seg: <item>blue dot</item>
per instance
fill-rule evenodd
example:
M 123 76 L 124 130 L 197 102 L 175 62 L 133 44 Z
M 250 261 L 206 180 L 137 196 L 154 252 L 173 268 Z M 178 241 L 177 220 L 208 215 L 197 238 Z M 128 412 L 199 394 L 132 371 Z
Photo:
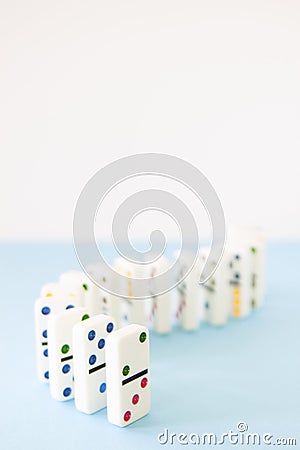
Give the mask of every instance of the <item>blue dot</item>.
M 68 387 L 64 389 L 63 394 L 66 398 L 67 397 L 71 395 L 72 389 L 69 387 Z
M 43 353 L 45 357 L 48 357 L 48 349 L 45 349 Z
M 113 330 L 114 326 L 113 323 L 110 322 L 110 324 L 109 322 L 106 328 L 107 332 L 109 333 Z
M 73 306 L 75 305 L 68 305 L 66 308 L 67 310 L 75 307 Z
M 90 356 L 89 360 L 89 364 L 91 365 L 95 364 L 97 357 L 96 359 L 96 354 L 95 356 L 94 354 Z
M 44 306 L 46 307 L 43 307 L 41 311 L 43 315 L 48 315 L 50 312 L 51 311 L 49 307 L 48 306 Z
M 42 336 L 45 338 L 47 338 L 47 330 L 45 330 L 42 332 Z
M 49 371 L 47 371 L 44 373 L 44 377 L 47 379 L 49 379 Z
M 65 364 L 62 368 L 62 372 L 65 374 L 69 372 L 71 370 L 71 366 L 69 364 Z
M 105 382 L 101 384 L 99 388 L 99 390 L 102 394 L 103 393 L 106 391 L 106 383 Z
M 98 343 L 98 348 L 101 349 L 105 346 L 105 339 L 101 338 Z
M 96 334 L 97 333 L 93 330 L 91 330 L 88 334 L 88 339 L 91 341 L 95 338 Z

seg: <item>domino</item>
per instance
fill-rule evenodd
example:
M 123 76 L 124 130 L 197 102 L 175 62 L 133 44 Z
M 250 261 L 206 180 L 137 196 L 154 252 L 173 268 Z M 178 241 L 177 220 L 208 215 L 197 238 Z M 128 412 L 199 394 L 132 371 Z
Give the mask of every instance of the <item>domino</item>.
M 106 360 L 107 392 L 107 415 L 110 422 L 121 427 L 126 426 L 148 414 L 150 410 L 150 392 L 149 369 L 149 333 L 146 327 L 134 324 L 132 324 L 116 331 L 107 337 Z
M 73 358 L 72 335 L 72 330 L 74 325 L 79 322 L 88 319 L 89 316 L 86 309 L 79 307 L 67 310 L 50 317 L 48 325 L 49 369 L 51 375 L 50 380 L 50 392 L 53 398 L 60 401 L 65 401 L 74 398 Z
M 171 296 L 170 291 L 160 295 L 152 296 L 151 301 L 152 299 L 151 318 L 152 322 L 154 331 L 159 334 L 166 334 L 170 333 L 172 329 L 171 316 Z M 159 283 L 157 279 L 157 275 L 163 273 L 169 269 L 169 262 L 165 257 L 161 257 L 158 261 L 156 261 L 150 265 L 150 269 L 149 273 L 150 277 L 150 294 L 159 290 Z M 171 285 L 171 278 L 170 280 L 170 287 Z
M 49 382 L 48 333 L 48 322 L 50 317 L 57 313 L 74 307 L 81 306 L 81 297 L 73 296 L 73 292 L 64 288 L 58 283 L 49 283 L 41 288 L 41 297 L 35 301 L 34 311 L 35 321 L 36 358 L 37 371 L 39 380 L 45 383 Z
M 250 270 L 250 282 L 251 304 L 252 309 L 263 305 L 265 293 L 265 259 L 266 247 L 265 236 L 261 228 L 253 226 L 232 226 L 229 230 L 229 242 L 231 246 L 242 247 L 248 255 Z
M 144 265 L 134 264 L 122 259 L 118 259 L 116 262 L 116 270 L 125 277 L 126 277 L 121 288 L 121 292 L 124 292 L 124 298 L 123 300 L 125 308 L 125 315 L 128 324 L 138 324 L 146 326 L 148 321 L 148 317 L 147 310 L 149 309 L 150 301 L 149 299 L 136 299 L 132 298 L 149 294 L 148 292 L 139 292 L 136 283 L 134 282 L 134 278 L 142 278 L 147 276 Z
M 115 321 L 115 327 L 118 328 L 121 326 L 122 322 L 121 303 L 121 299 L 99 287 L 87 276 L 84 283 L 85 295 L 85 306 L 91 315 L 107 314 L 113 317 Z M 114 278 L 109 277 L 110 272 L 105 264 L 99 264 L 88 267 L 88 272 L 100 285 L 104 285 L 109 290 L 113 290 L 114 284 Z
M 199 276 L 197 264 L 195 264 L 188 276 L 177 286 L 178 301 L 178 305 L 176 313 L 176 317 L 182 330 L 191 331 L 199 329 L 200 315 L 200 293 L 199 282 L 200 276 Z M 185 272 L 186 264 L 184 254 L 181 258 L 181 268 L 179 272 L 177 280 L 182 278 L 182 274 Z
M 204 318 L 210 325 L 221 326 L 226 324 L 229 316 L 231 293 L 230 287 L 228 282 L 229 274 L 229 257 L 228 252 L 224 251 L 222 258 L 216 270 L 207 282 L 199 286 L 202 293 L 202 300 L 205 309 Z M 201 269 L 202 269 L 207 260 L 211 248 L 201 248 L 199 256 Z M 217 262 L 213 260 L 210 269 L 212 271 L 216 268 Z
M 115 326 L 113 318 L 103 314 L 99 314 L 75 325 L 73 329 L 73 343 L 74 375 L 75 405 L 78 410 L 87 414 L 91 414 L 105 407 L 106 407 L 106 360 L 105 356 L 106 346 L 106 339 L 109 334 L 113 332 Z
M 231 314 L 235 317 L 239 318 L 247 316 L 251 311 L 251 274 L 249 252 L 240 247 L 234 251 L 232 249 L 229 264 L 230 275 L 229 282 L 231 294 Z

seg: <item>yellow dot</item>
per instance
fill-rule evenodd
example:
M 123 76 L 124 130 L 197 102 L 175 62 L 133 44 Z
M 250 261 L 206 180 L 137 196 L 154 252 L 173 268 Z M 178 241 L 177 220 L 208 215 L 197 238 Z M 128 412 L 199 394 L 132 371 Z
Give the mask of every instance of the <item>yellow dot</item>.
M 239 305 L 240 304 L 240 300 L 238 299 L 234 299 L 234 303 L 235 305 Z
M 234 289 L 234 291 L 233 292 L 235 296 L 238 296 L 240 294 L 240 290 L 238 289 Z
M 233 313 L 235 316 L 239 316 L 240 314 L 240 310 L 238 309 L 234 309 Z
M 51 293 L 46 293 L 46 297 L 50 297 L 54 295 Z

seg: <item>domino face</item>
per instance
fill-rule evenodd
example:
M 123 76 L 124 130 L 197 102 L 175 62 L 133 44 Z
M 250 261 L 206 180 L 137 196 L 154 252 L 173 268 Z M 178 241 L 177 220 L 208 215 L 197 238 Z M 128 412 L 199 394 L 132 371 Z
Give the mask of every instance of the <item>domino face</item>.
M 151 301 L 152 302 L 151 309 L 151 317 L 154 331 L 159 334 L 166 334 L 170 333 L 172 328 L 171 319 L 171 300 L 170 291 L 160 295 L 152 296 Z M 151 264 L 150 271 L 150 292 L 156 292 L 160 289 L 156 277 L 160 274 L 164 272 L 169 269 L 169 264 L 166 258 L 161 257 L 156 263 Z
M 77 323 L 73 329 L 73 341 L 74 373 L 75 405 L 78 410 L 87 414 L 91 414 L 105 407 L 106 407 L 106 360 L 105 356 L 106 348 L 106 337 L 115 330 L 115 324 L 113 318 L 106 315 L 100 314 L 82 322 Z
M 235 317 L 244 317 L 248 315 L 251 311 L 251 277 L 249 253 L 241 248 L 237 250 L 232 252 L 230 259 L 229 265 L 230 271 L 230 275 L 229 284 L 231 289 L 231 293 L 232 315 Z
M 118 330 L 107 337 L 106 362 L 107 388 L 107 408 L 108 420 L 112 423 L 119 426 L 124 427 L 146 415 L 150 409 L 150 392 L 149 369 L 149 333 L 147 328 L 139 325 L 132 324 Z
M 228 267 L 228 254 L 224 252 L 220 263 L 216 270 L 211 277 L 206 283 L 201 285 L 202 296 L 202 300 L 204 304 L 205 310 L 204 318 L 209 324 L 217 326 L 225 325 L 228 319 L 230 307 L 231 293 L 230 287 L 228 283 L 229 270 Z M 209 253 L 209 248 L 203 248 L 200 252 L 200 261 L 202 267 L 207 260 Z M 216 263 L 214 260 L 210 269 L 213 270 L 216 268 Z
M 59 283 L 50 283 L 42 287 L 41 293 L 41 297 L 35 301 L 34 313 L 35 317 L 36 352 L 37 371 L 40 381 L 45 383 L 49 382 L 48 332 L 48 322 L 50 317 L 57 313 L 74 307 L 81 306 L 81 297 L 74 294 L 73 290 L 68 290 L 67 288 L 63 288 Z
M 89 317 L 86 309 L 78 307 L 80 308 L 74 308 L 61 312 L 53 316 L 49 320 L 48 329 L 49 351 L 49 361 L 50 383 L 50 392 L 53 398 L 57 400 L 64 401 L 74 398 L 73 358 L 72 333 L 73 326 L 79 322 L 88 319 Z

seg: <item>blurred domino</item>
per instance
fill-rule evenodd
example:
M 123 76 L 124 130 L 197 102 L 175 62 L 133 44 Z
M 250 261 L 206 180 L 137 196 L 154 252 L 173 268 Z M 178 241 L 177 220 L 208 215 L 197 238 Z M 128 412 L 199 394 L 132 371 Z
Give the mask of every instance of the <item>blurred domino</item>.
M 231 246 L 242 247 L 248 254 L 250 269 L 250 280 L 251 302 L 251 307 L 254 308 L 262 306 L 265 294 L 265 257 L 266 249 L 264 233 L 260 227 L 252 226 L 230 226 L 228 234 L 228 240 Z
M 231 314 L 235 317 L 246 317 L 251 311 L 251 279 L 250 256 L 248 251 L 241 247 L 231 251 L 229 266 L 229 274 L 230 272 L 229 282 L 231 294 Z
M 195 264 L 188 276 L 177 286 L 178 304 L 176 316 L 181 328 L 187 331 L 195 330 L 199 327 L 200 317 L 200 306 L 199 269 L 196 264 Z M 180 262 L 181 266 L 177 279 L 182 278 L 182 274 L 185 273 L 186 267 L 186 261 L 184 255 L 183 255 Z
M 51 396 L 57 400 L 63 401 L 68 400 L 74 397 L 73 361 L 72 334 L 72 330 L 74 325 L 79 322 L 88 319 L 89 316 L 86 309 L 82 308 L 73 308 L 59 313 L 53 316 L 49 319 L 48 330 L 49 354 L 50 387 Z
M 106 361 L 105 356 L 107 335 L 113 331 L 115 325 L 112 317 L 102 314 L 100 314 L 82 322 L 77 323 L 73 329 L 73 343 L 74 375 L 75 405 L 77 409 L 87 414 L 91 414 L 105 407 L 106 407 Z
M 107 391 L 107 410 L 108 420 L 114 424 L 123 427 L 139 419 L 147 414 L 150 409 L 149 361 L 149 333 L 147 328 L 139 325 L 132 324 L 114 332 L 107 338 L 106 359 Z
M 74 295 L 73 290 L 70 290 L 65 287 L 64 288 L 58 283 L 49 283 L 42 287 L 41 292 L 41 297 L 35 301 L 34 313 L 35 317 L 36 352 L 37 358 L 37 370 L 40 381 L 47 383 L 49 380 L 49 369 L 48 346 L 48 319 L 55 314 L 64 310 L 79 306 L 81 306 L 82 300 L 80 296 Z
M 171 297 L 170 291 L 160 295 L 152 296 L 152 305 L 151 312 L 153 327 L 154 331 L 159 334 L 165 334 L 170 333 L 172 328 L 171 319 Z M 167 259 L 162 257 L 150 266 L 150 293 L 154 291 L 155 292 L 159 291 L 159 287 L 157 279 L 157 275 L 163 273 L 169 269 L 169 263 Z M 170 282 L 171 285 L 171 279 Z
M 116 262 L 116 269 L 124 278 L 120 291 L 124 293 L 123 303 L 125 307 L 125 314 L 128 324 L 138 324 L 146 326 L 148 321 L 147 309 L 150 304 L 150 299 L 136 299 L 132 298 L 149 294 L 149 292 L 139 292 L 136 284 L 133 278 L 142 278 L 146 276 L 146 273 L 143 265 L 134 264 L 122 259 L 118 259 Z
M 228 281 L 229 271 L 229 257 L 226 251 L 223 254 L 222 259 L 216 270 L 206 283 L 200 285 L 200 289 L 202 292 L 202 298 L 205 308 L 204 318 L 209 324 L 217 326 L 225 325 L 228 319 L 230 307 L 231 291 Z M 201 248 L 199 256 L 201 269 L 202 269 L 207 260 L 210 250 L 209 246 L 206 248 Z M 212 271 L 216 268 L 216 261 L 213 261 L 209 269 Z

